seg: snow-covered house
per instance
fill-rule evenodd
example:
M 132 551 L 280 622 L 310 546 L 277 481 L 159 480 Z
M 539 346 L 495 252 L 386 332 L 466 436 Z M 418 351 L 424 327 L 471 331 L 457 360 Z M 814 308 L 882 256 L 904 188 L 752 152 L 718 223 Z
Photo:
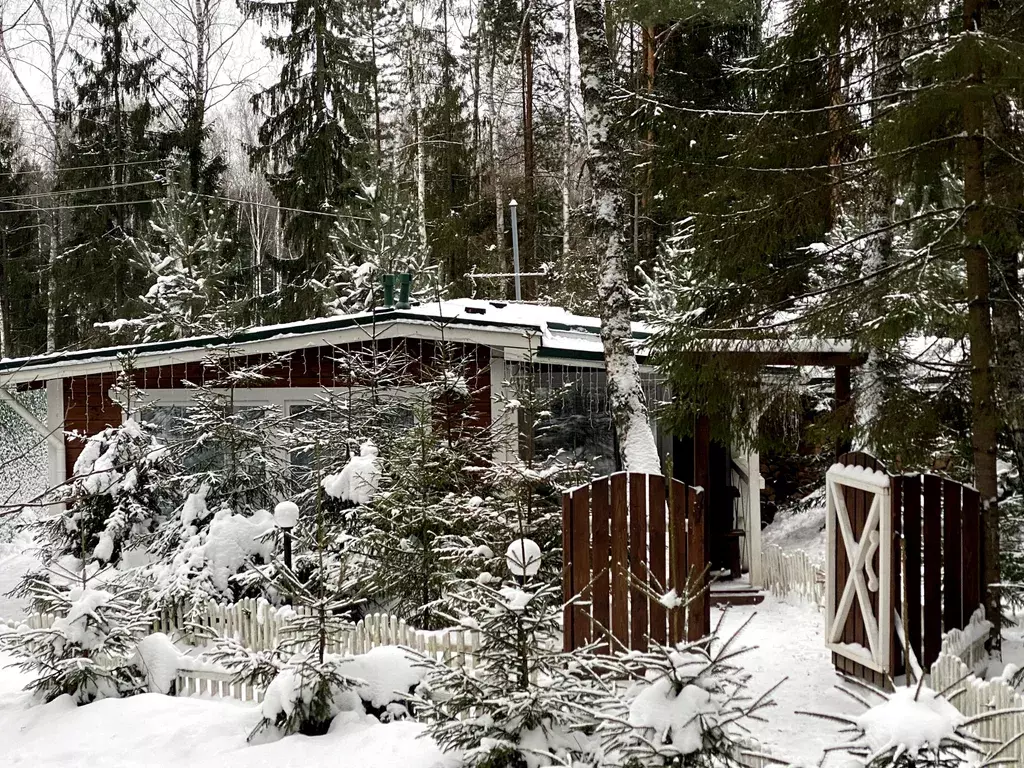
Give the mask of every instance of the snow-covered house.
M 504 383 L 515 376 L 532 376 L 539 390 L 564 391 L 553 411 L 553 427 L 546 430 L 537 448 L 544 453 L 563 451 L 591 460 L 598 475 L 616 470 L 616 447 L 607 398 L 599 319 L 574 315 L 562 308 L 470 299 L 454 300 L 249 329 L 227 337 L 211 336 L 125 346 L 71 351 L 0 362 L 0 395 L 47 439 L 50 484 L 55 486 L 68 478 L 83 447 L 82 438 L 123 420 L 123 411 L 112 390 L 124 353 L 132 353 L 135 384 L 145 392 L 153 421 L 187 407 L 207 373 L 202 361 L 219 350 L 228 350 L 242 365 L 275 359 L 259 383 L 234 392 L 238 405 L 274 405 L 286 416 L 300 411 L 327 388 L 352 387 L 337 363 L 338 351 L 365 345 L 369 338 L 380 344 L 401 344 L 416 357 L 429 358 L 441 344 L 458 347 L 469 394 L 460 405 L 463 417 L 484 426 L 515 417 L 498 401 Z M 760 491 L 763 486 L 757 453 L 712 445 L 708 438 L 675 437 L 654 418 L 654 431 L 664 461 L 671 457 L 674 474 L 686 483 L 708 477 L 708 512 L 713 534 L 741 542 L 742 562 L 755 586 L 760 579 Z M 838 401 L 849 394 L 849 366 L 857 362 L 846 348 L 826 344 L 773 352 L 772 364 L 835 366 Z M 44 425 L 10 396 L 16 388 L 46 387 L 47 415 Z M 643 383 L 650 403 L 667 399 L 667 391 L 652 368 L 642 365 Z M 638 325 L 634 333 L 643 343 L 644 329 Z M 516 447 L 505 445 L 503 452 L 514 452 Z

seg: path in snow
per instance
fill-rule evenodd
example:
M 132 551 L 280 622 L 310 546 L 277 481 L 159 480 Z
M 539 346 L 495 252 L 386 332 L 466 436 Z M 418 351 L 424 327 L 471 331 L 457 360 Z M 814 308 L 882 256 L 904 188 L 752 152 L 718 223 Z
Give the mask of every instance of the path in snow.
M 727 637 L 749 619 L 738 646 L 757 646 L 738 658 L 735 663 L 751 674 L 750 693 L 756 697 L 784 678 L 787 678 L 773 694 L 776 706 L 762 712 L 767 721 L 750 723 L 752 734 L 773 756 L 790 760 L 799 765 L 816 765 L 824 748 L 841 743 L 840 726 L 820 719 L 794 714 L 798 710 L 828 712 L 859 713 L 863 708 L 835 688 L 840 681 L 830 662 L 830 656 L 824 645 L 822 616 L 815 607 L 799 601 L 784 602 L 769 594 L 761 605 L 736 607 L 728 609 L 722 627 L 722 635 Z M 711 618 L 714 623 L 720 614 L 716 610 Z M 829 765 L 838 765 L 833 759 Z

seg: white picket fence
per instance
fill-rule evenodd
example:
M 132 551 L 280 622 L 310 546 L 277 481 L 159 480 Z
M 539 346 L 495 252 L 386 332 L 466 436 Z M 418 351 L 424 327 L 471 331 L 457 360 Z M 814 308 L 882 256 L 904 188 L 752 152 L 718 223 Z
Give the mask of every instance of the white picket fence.
M 953 705 L 965 716 L 970 717 L 998 710 L 1024 709 L 1024 695 L 1019 693 L 1002 678 L 983 680 L 972 673 L 986 657 L 985 642 L 987 634 L 980 625 L 984 620 L 983 609 L 978 608 L 965 631 L 953 630 L 944 636 L 939 656 L 930 669 L 930 686 L 937 691 L 944 691 Z M 980 737 L 1000 745 L 1017 739 L 1006 751 L 999 754 L 999 758 L 1007 761 L 1006 765 L 1024 766 L 1024 738 L 1016 738 L 1024 732 L 1024 712 L 1007 712 L 979 723 L 974 729 Z
M 824 606 L 825 596 L 825 574 L 823 565 L 813 562 L 803 551 L 787 552 L 775 545 L 763 545 L 762 550 L 762 586 L 778 597 L 799 597 L 820 607 Z

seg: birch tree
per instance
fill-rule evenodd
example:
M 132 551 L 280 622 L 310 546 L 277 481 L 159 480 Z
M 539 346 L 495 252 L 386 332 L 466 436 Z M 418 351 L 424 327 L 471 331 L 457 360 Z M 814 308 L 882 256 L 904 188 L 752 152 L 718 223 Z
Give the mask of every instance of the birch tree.
M 585 122 L 589 147 L 588 165 L 593 191 L 593 237 L 601 256 L 598 296 L 601 316 L 601 334 L 607 373 L 609 398 L 624 467 L 627 471 L 660 473 L 660 464 L 640 379 L 639 367 L 632 349 L 630 293 L 625 263 L 628 222 L 624 208 L 623 185 L 625 180 L 623 126 L 615 107 L 614 86 L 614 68 L 609 49 L 603 3 L 598 0 L 575 0 L 575 15 Z
M 45 151 L 51 164 L 50 190 L 58 189 L 61 163 L 68 137 L 61 125 L 60 114 L 62 95 L 70 74 L 73 53 L 72 40 L 77 31 L 85 0 L 30 0 L 26 2 L 0 4 L 0 59 L 43 130 L 45 141 Z M 57 343 L 58 289 L 55 270 L 62 248 L 60 197 L 54 194 L 46 206 L 40 206 L 40 219 L 47 232 L 48 257 L 46 291 L 46 350 L 55 351 Z M 32 79 L 41 77 L 44 83 L 43 94 L 32 87 Z

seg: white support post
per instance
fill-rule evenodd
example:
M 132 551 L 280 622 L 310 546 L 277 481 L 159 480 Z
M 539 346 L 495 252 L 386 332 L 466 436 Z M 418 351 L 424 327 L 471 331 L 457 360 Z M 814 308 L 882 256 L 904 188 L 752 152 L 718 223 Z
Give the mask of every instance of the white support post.
M 491 420 L 493 433 L 496 437 L 494 452 L 494 460 L 498 463 L 507 463 L 515 460 L 519 454 L 517 414 L 506 410 L 498 395 L 504 391 L 504 383 L 507 377 L 506 362 L 502 350 L 492 348 L 490 360 Z
M 65 414 L 63 380 L 55 379 L 46 382 L 46 428 L 52 439 L 47 439 L 48 475 L 49 485 L 52 489 L 67 480 L 66 461 L 66 446 L 64 434 L 64 418 Z
M 760 509 L 761 491 L 764 482 L 760 472 L 760 463 L 759 452 L 754 448 L 749 448 L 746 457 L 748 480 L 748 513 L 747 517 L 748 527 L 746 533 L 749 549 L 749 579 L 752 587 L 763 587 L 761 543 L 761 518 Z

